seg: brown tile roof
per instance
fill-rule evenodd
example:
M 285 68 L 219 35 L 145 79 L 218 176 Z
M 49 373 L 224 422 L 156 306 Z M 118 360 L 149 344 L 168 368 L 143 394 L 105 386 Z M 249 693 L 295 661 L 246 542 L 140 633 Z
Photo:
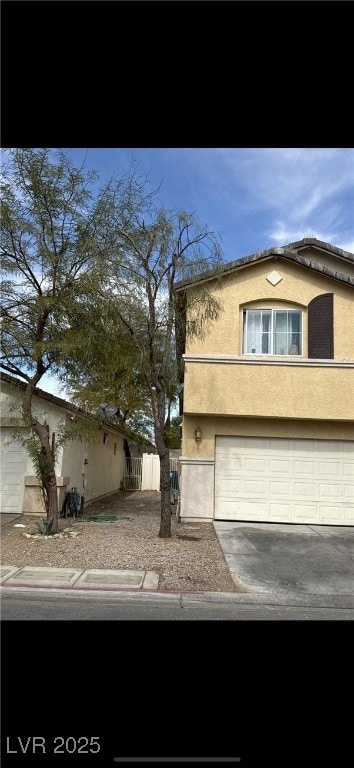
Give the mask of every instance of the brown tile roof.
M 342 261 L 354 264 L 354 254 L 343 250 L 337 247 L 314 238 L 305 238 L 294 243 L 281 247 L 275 247 L 249 255 L 227 263 L 216 269 L 212 269 L 184 280 L 178 281 L 174 286 L 176 291 L 184 290 L 197 283 L 203 282 L 232 272 L 249 264 L 271 258 L 275 256 L 279 256 L 288 260 L 294 262 L 339 281 L 354 286 L 354 277 L 349 276 L 338 270 L 319 264 L 309 257 L 302 255 L 299 251 L 308 249 L 311 246 L 323 250 L 337 258 L 339 266 Z

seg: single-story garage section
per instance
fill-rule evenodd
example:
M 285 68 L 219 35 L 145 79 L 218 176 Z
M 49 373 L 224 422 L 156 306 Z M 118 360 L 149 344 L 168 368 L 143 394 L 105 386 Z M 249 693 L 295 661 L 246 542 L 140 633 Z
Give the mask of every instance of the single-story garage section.
M 333 525 L 354 525 L 354 441 L 235 436 L 215 436 L 215 498 L 214 515 L 216 520 L 252 521 Z
M 75 438 L 60 446 L 57 451 L 55 468 L 57 484 L 58 506 L 62 508 L 66 491 L 73 487 L 84 497 L 85 505 L 98 498 L 120 489 L 122 485 L 125 455 L 125 444 L 130 436 L 110 423 L 103 422 L 92 428 L 89 438 Z M 45 510 L 39 482 L 31 458 L 21 443 L 16 437 L 16 432 L 25 437 L 26 432 L 21 420 L 20 407 L 24 384 L 19 380 L 1 371 L 0 412 L 1 438 L 0 447 L 1 482 L 0 493 L 0 512 L 15 514 L 43 514 Z M 48 425 L 51 443 L 54 444 L 64 427 L 75 421 L 86 419 L 86 412 L 65 400 L 36 387 L 33 399 L 33 409 L 40 418 L 45 420 Z

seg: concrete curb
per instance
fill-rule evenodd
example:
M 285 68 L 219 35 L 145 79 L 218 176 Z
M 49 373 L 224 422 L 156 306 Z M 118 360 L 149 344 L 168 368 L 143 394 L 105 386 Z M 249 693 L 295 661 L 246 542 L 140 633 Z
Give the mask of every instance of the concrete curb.
M 75 587 L 44 586 L 13 584 L 3 584 L 0 588 L 0 594 L 9 597 L 12 592 L 23 597 L 35 597 L 47 595 L 54 599 L 95 599 L 121 601 L 152 602 L 166 602 L 179 603 L 181 607 L 194 603 L 205 604 L 211 603 L 224 605 L 229 604 L 269 606 L 274 606 L 354 609 L 354 597 L 343 595 L 330 596 L 314 594 L 310 595 L 303 595 L 291 593 L 282 594 L 220 593 L 210 592 L 190 593 L 153 590 L 106 588 L 98 589 L 94 587 L 79 588 Z

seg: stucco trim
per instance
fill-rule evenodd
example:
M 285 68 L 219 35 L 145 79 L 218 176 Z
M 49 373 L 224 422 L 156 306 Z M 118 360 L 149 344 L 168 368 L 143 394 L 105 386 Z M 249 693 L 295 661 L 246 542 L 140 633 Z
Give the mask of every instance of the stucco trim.
M 183 457 L 183 456 L 179 458 L 179 462 L 182 464 L 201 465 L 213 465 L 214 463 L 214 457 L 199 457 L 193 458 L 187 457 Z
M 320 367 L 343 368 L 354 368 L 354 360 L 347 360 L 343 361 L 323 359 L 313 359 L 303 358 L 300 360 L 286 356 L 285 359 L 281 358 L 274 358 L 274 356 L 260 357 L 253 355 L 251 357 L 243 356 L 202 354 L 200 355 L 195 354 L 193 355 L 184 354 L 183 358 L 186 363 L 218 363 L 256 365 L 296 366 L 301 367 Z

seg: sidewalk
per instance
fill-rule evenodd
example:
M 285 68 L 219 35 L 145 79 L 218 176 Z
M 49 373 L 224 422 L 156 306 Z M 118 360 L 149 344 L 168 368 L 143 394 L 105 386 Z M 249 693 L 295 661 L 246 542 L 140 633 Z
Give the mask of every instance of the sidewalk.
M 153 571 L 94 569 L 81 570 L 76 568 L 32 567 L 28 566 L 20 568 L 13 566 L 2 565 L 0 569 L 0 582 L 2 586 L 31 587 L 90 589 L 100 589 L 111 590 L 122 589 L 153 590 L 158 589 L 159 575 Z

